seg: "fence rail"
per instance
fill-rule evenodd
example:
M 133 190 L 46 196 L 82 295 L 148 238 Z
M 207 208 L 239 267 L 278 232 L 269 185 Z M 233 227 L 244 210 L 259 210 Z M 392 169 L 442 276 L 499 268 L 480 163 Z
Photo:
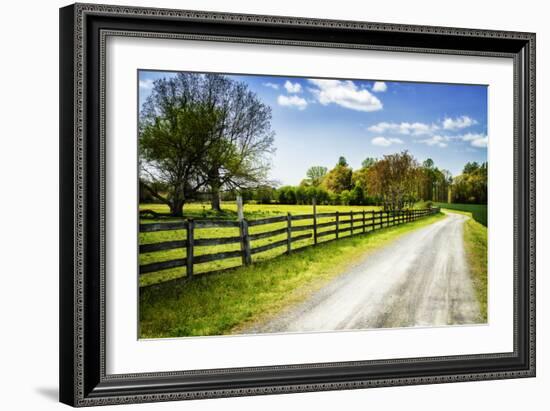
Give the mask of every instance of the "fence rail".
M 173 268 L 186 267 L 186 278 L 193 279 L 194 265 L 214 261 L 241 257 L 242 265 L 251 265 L 253 255 L 281 247 L 286 247 L 285 253 L 289 254 L 294 250 L 317 245 L 327 236 L 334 235 L 333 239 L 323 240 L 322 243 L 342 238 L 340 234 L 349 233 L 346 237 L 369 233 L 379 229 L 411 222 L 423 217 L 439 213 L 439 208 L 416 210 L 386 211 L 361 211 L 317 213 L 314 205 L 314 213 L 308 214 L 278 216 L 251 220 L 243 219 L 239 221 L 219 220 L 198 220 L 188 219 L 184 221 L 159 223 L 140 224 L 139 231 L 145 233 L 180 230 L 184 230 L 183 239 L 139 245 L 139 254 L 179 249 L 186 250 L 186 257 L 140 265 L 140 275 Z M 206 228 L 238 228 L 239 236 L 203 238 L 195 238 L 195 231 Z M 195 248 L 199 247 L 223 245 L 240 244 L 240 250 L 196 255 Z M 250 234 L 248 228 L 286 222 L 286 227 Z M 252 242 L 285 234 L 286 238 L 266 244 L 253 246 Z M 313 238 L 313 243 L 294 247 L 294 243 Z M 293 222 L 311 220 L 309 224 L 293 225 Z M 335 218 L 331 221 L 318 222 L 328 218 Z M 297 235 L 292 234 L 310 231 L 311 232 Z

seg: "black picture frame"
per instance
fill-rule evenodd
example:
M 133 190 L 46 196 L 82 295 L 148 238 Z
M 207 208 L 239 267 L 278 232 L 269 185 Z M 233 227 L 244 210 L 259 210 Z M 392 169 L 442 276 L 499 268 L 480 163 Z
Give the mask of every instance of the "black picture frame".
M 535 377 L 535 34 L 531 33 L 328 20 L 84 4 L 75 4 L 60 9 L 60 394 L 60 402 L 76 406 L 83 406 L 313 391 L 527 377 Z M 397 360 L 376 360 L 318 364 L 284 365 L 201 371 L 184 370 L 126 375 L 106 375 L 105 370 L 105 348 L 104 251 L 105 241 L 104 138 L 102 126 L 105 116 L 103 100 L 105 73 L 103 69 L 105 38 L 110 35 L 137 35 L 148 37 L 178 38 L 185 36 L 223 41 L 316 46 L 512 58 L 514 66 L 514 193 L 514 303 L 514 352 Z

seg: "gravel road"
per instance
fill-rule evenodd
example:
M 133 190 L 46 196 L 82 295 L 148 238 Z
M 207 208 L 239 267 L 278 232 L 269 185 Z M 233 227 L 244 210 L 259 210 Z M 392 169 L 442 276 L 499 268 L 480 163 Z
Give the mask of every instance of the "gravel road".
M 389 245 L 367 256 L 349 270 L 312 295 L 307 301 L 286 310 L 270 321 L 250 328 L 243 333 L 294 332 L 443 325 L 480 323 L 480 311 L 466 264 L 463 240 L 463 225 L 468 216 L 449 213 L 445 219 L 405 235 Z

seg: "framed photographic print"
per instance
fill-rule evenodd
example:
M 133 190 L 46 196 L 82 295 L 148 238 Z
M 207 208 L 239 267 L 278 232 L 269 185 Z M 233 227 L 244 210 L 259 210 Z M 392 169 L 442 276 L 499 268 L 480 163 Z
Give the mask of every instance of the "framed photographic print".
M 77 4 L 60 9 L 60 148 L 61 152 L 60 401 L 81 406 L 527 377 L 535 376 L 535 34 L 526 33 L 97 5 Z

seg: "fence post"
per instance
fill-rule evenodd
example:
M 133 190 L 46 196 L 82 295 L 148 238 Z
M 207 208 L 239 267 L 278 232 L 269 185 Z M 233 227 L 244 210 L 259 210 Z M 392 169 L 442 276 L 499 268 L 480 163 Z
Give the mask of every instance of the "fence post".
M 242 196 L 237 195 L 236 199 L 237 207 L 237 212 L 239 224 L 240 237 L 241 241 L 242 263 L 243 265 L 247 265 L 251 264 L 251 255 L 250 240 L 248 230 L 248 223 L 246 219 L 244 219 L 244 214 Z
M 352 236 L 354 231 L 353 230 L 353 211 L 350 211 L 350 236 Z
M 339 237 L 339 213 L 340 212 L 336 211 L 336 221 L 335 228 L 336 226 L 335 233 L 335 238 L 338 239 Z
M 389 222 L 390 224 L 389 217 L 389 211 L 386 211 L 386 227 L 389 227 Z
M 194 219 L 188 219 L 187 221 L 186 256 L 186 270 L 187 280 L 193 280 L 193 266 L 194 244 Z
M 372 212 L 371 210 L 371 231 L 374 231 L 375 229 L 375 213 L 377 213 L 373 210 Z
M 383 212 L 384 211 L 380 210 L 379 215 L 380 229 L 384 228 L 383 227 Z
M 236 198 L 237 209 L 238 221 L 242 221 L 244 218 L 244 214 L 242 197 L 241 195 L 237 195 Z
M 242 261 L 243 265 L 250 265 L 252 261 L 251 259 L 251 255 L 250 240 L 248 230 L 248 223 L 246 219 L 242 219 L 239 224 L 241 241 Z
M 365 211 L 363 208 L 362 213 L 362 230 L 364 234 L 366 231 L 366 222 L 365 215 Z
M 313 231 L 314 245 L 317 245 L 318 240 L 317 237 L 317 218 L 316 203 L 316 199 L 315 196 L 312 200 L 313 210 Z
M 292 238 L 291 223 L 292 221 L 291 216 L 291 212 L 287 213 L 287 253 L 290 254 L 291 252 L 291 244 Z

